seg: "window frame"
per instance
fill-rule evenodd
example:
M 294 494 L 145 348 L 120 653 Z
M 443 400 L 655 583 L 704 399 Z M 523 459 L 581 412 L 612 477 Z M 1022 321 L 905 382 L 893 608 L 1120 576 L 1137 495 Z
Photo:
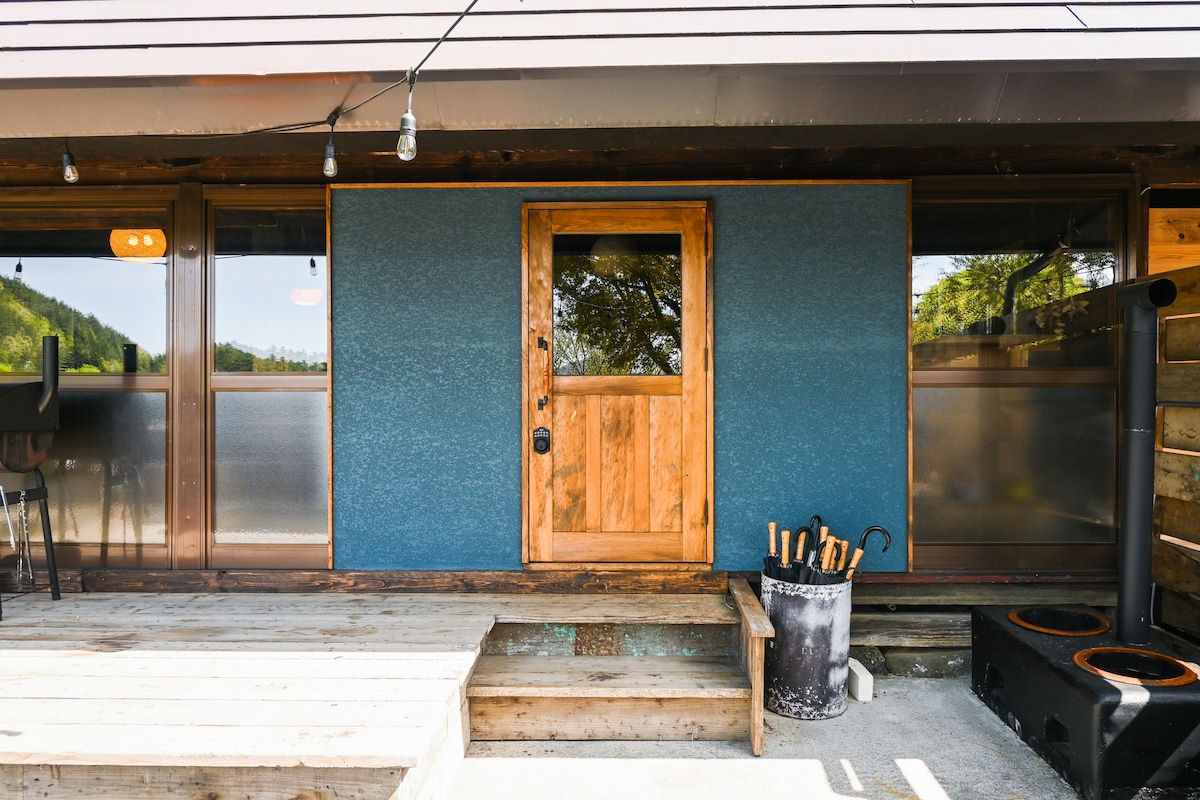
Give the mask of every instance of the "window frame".
M 920 388 L 985 387 L 1048 387 L 1093 386 L 1117 389 L 1121 356 L 1119 340 L 1114 343 L 1114 364 L 1110 367 L 918 367 L 913 363 L 911 327 L 909 336 L 910 410 L 910 461 L 909 526 L 912 545 L 910 569 L 915 572 L 955 571 L 1004 573 L 1014 571 L 1116 573 L 1116 544 L 996 544 L 974 543 L 952 544 L 922 544 L 915 515 L 914 460 L 918 445 L 913 434 L 913 397 Z M 914 178 L 911 201 L 914 207 L 924 203 L 969 203 L 1108 199 L 1114 218 L 1111 222 L 1116 260 L 1115 285 L 1131 279 L 1137 271 L 1140 235 L 1138 198 L 1135 178 L 1104 176 L 986 177 Z M 1114 498 L 1114 525 L 1119 518 L 1119 496 Z M 1119 431 L 1121 410 L 1117 396 L 1117 425 Z M 910 289 L 909 312 L 911 320 L 914 306 Z M 1119 469 L 1119 452 L 1115 452 L 1114 465 Z

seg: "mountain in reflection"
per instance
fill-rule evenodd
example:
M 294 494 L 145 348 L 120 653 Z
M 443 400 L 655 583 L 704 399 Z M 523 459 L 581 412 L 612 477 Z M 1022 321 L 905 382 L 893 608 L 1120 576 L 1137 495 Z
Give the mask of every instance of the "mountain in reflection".
M 83 313 L 26 285 L 18 279 L 0 276 L 0 372 L 39 372 L 41 368 L 42 336 L 58 335 L 60 339 L 60 363 L 62 371 L 77 373 L 120 373 L 125 371 L 124 346 L 131 341 L 130 337 L 101 322 L 93 315 Z M 138 372 L 165 372 L 166 354 L 153 355 L 138 347 Z
M 326 370 L 327 364 L 322 354 L 313 353 L 276 347 L 259 348 L 237 342 L 217 343 L 214 354 L 215 372 L 322 372 Z

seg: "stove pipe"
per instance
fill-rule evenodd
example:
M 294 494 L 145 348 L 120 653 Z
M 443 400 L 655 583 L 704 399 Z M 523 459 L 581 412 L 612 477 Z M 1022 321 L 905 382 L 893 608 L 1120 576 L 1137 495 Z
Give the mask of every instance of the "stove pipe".
M 1158 309 L 1173 304 L 1177 294 L 1176 285 L 1166 278 L 1123 286 L 1116 292 L 1116 303 L 1124 313 L 1124 347 L 1121 377 L 1121 401 L 1123 421 L 1121 444 L 1121 506 L 1118 562 L 1119 578 L 1116 637 L 1126 644 L 1149 644 L 1151 596 L 1151 560 L 1153 525 L 1155 434 L 1156 410 L 1156 371 L 1158 356 Z

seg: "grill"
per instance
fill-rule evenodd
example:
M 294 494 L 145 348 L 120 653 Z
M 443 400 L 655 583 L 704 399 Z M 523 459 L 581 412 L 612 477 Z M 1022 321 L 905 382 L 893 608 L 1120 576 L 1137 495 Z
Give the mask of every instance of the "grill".
M 59 341 L 57 336 L 43 337 L 43 373 L 41 381 L 6 386 L 0 389 L 0 467 L 9 472 L 33 474 L 35 488 L 4 492 L 5 501 L 11 506 L 23 502 L 39 502 L 46 558 L 53 600 L 61 598 L 54 552 L 46 485 L 40 466 L 45 460 L 55 432 L 59 427 L 59 399 L 58 395 Z

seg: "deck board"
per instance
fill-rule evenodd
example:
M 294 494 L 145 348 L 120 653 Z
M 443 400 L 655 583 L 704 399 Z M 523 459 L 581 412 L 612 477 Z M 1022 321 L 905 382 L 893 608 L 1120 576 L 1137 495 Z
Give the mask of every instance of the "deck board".
M 476 604 L 439 605 L 400 596 L 274 595 L 82 595 L 53 602 L 41 594 L 6 598 L 0 636 L 0 797 L 18 797 L 35 774 L 40 797 L 80 797 L 102 785 L 116 797 L 148 785 L 184 787 L 199 776 L 222 797 L 258 796 L 265 791 L 309 798 L 315 776 L 352 792 L 345 796 L 425 798 L 444 780 L 435 772 L 454 768 L 465 752 L 465 687 L 495 616 Z
M 603 598 L 575 595 L 330 593 L 314 594 L 69 594 L 56 603 L 39 593 L 5 598 L 0 639 L 0 797 L 20 798 L 34 780 L 40 798 L 155 797 L 203 786 L 213 797 L 350 797 L 425 800 L 452 778 L 469 736 L 466 691 L 487 636 L 496 622 L 541 623 L 732 624 L 738 616 L 721 595 L 607 595 Z
M 749 698 L 750 684 L 744 672 L 733 657 L 533 656 L 486 655 L 481 658 L 468 691 L 470 697 L 564 697 L 687 698 L 708 697 Z

